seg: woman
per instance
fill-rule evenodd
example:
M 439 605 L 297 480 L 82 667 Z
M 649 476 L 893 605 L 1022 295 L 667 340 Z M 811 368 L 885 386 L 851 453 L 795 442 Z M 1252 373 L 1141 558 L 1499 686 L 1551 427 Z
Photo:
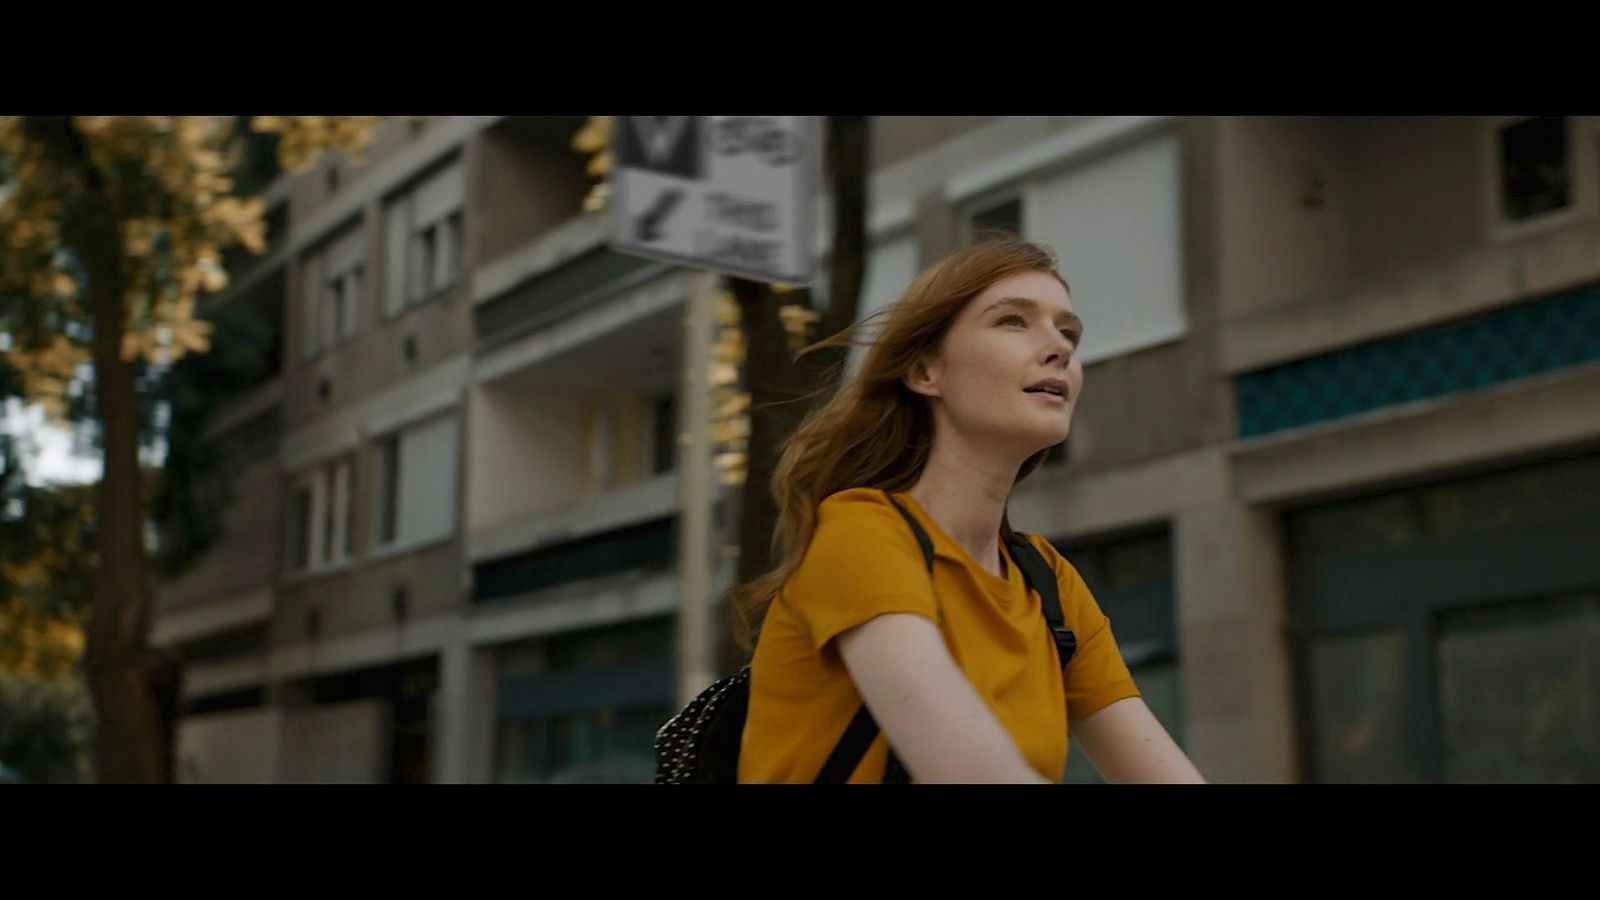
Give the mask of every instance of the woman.
M 1030 242 L 987 241 L 958 252 L 920 274 L 891 309 L 857 372 L 790 436 L 771 483 L 782 516 L 775 543 L 781 563 L 738 593 L 745 648 L 758 621 L 739 771 L 741 782 L 812 782 L 864 702 L 880 730 L 848 781 L 882 781 L 891 748 L 914 782 L 1059 782 L 1064 771 L 1070 730 L 1109 782 L 1204 781 L 1145 705 L 1123 661 L 1109 623 L 1075 569 L 1042 538 L 1030 538 L 1056 576 L 1061 608 L 1078 644 L 1064 672 L 1037 593 L 1028 590 L 1004 538 L 1011 535 L 1005 504 L 1014 485 L 1036 467 L 1048 448 L 1066 439 L 1084 375 L 1076 354 L 1083 328 L 1051 252 Z M 896 503 L 914 517 L 932 540 L 931 575 L 918 541 Z

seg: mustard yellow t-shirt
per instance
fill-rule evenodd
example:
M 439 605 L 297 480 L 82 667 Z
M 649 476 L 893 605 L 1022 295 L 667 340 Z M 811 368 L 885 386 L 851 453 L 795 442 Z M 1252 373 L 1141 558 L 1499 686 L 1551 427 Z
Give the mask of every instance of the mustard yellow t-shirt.
M 854 488 L 833 494 L 820 505 L 816 531 L 801 563 L 771 604 L 751 662 L 750 702 L 739 762 L 740 783 L 812 782 L 863 701 L 839 656 L 834 637 L 883 613 L 917 613 L 937 623 L 952 657 L 1015 740 L 1028 762 L 1046 779 L 1061 781 L 1068 753 L 1069 721 L 1083 718 L 1117 700 L 1140 695 L 1115 641 L 1110 624 L 1076 570 L 1043 538 L 1031 538 L 1056 573 L 1063 616 L 1077 637 L 1078 647 L 1063 673 L 1037 592 L 1029 591 L 1007 549 L 1005 579 L 986 569 L 948 536 L 908 493 L 894 494 L 925 528 L 935 549 L 932 582 L 913 532 L 880 489 Z M 887 741 L 880 731 L 849 782 L 880 782 L 887 762 Z

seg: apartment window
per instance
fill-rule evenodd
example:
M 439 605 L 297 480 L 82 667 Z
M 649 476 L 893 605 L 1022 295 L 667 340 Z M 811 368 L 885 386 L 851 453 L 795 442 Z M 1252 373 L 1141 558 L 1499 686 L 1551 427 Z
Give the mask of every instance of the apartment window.
M 1058 549 L 1075 566 L 1110 621 L 1121 653 L 1150 711 L 1181 747 L 1186 743 L 1181 671 L 1177 643 L 1171 533 L 1164 526 L 1160 530 L 1081 543 L 1055 542 Z M 1069 783 L 1096 783 L 1104 781 L 1078 745 L 1071 746 L 1064 779 Z
M 291 522 L 292 529 L 290 543 L 293 555 L 293 568 L 298 571 L 308 568 L 310 557 L 311 528 L 312 520 L 312 493 L 309 486 L 302 486 L 294 491 L 293 511 Z
M 1600 692 L 1600 558 L 1591 551 L 1600 521 L 1600 456 L 1588 453 L 1440 483 L 1425 484 L 1288 511 L 1285 516 L 1289 610 L 1296 623 L 1293 653 L 1302 708 L 1301 761 L 1308 780 L 1326 783 L 1591 783 L 1600 778 L 1600 711 L 1592 701 Z
M 971 234 L 974 241 L 1000 234 L 1015 236 L 1021 236 L 1023 232 L 1023 202 L 1021 197 L 1014 197 L 1003 202 L 983 209 L 973 214 L 970 220 Z
M 354 336 L 359 319 L 362 292 L 365 249 L 361 229 L 355 225 L 302 258 L 302 298 L 305 326 L 302 359 L 311 359 L 320 352 Z
M 1544 116 L 1530 118 L 1500 128 L 1498 134 L 1500 181 L 1504 218 L 1510 222 L 1521 222 L 1540 215 L 1565 209 L 1573 204 L 1573 174 L 1569 150 L 1569 122 L 1567 117 Z
M 455 286 L 460 281 L 463 237 L 462 210 L 464 199 L 464 178 L 461 164 L 457 160 L 436 171 L 390 202 L 386 209 L 386 255 L 385 315 L 391 317 L 401 314 L 410 306 L 422 303 Z
M 379 544 L 386 545 L 393 543 L 396 537 L 399 481 L 399 436 L 393 436 L 379 443 L 380 492 L 378 518 Z
M 1000 231 L 1045 243 L 1058 254 L 1060 272 L 1071 286 L 1074 306 L 1089 325 L 1089 339 L 1077 352 L 1085 364 L 1182 338 L 1187 329 L 1182 258 L 1181 145 L 1178 136 L 1164 132 L 1114 152 L 1064 166 L 1051 166 L 1017 180 L 1004 200 L 976 200 L 965 218 L 969 241 Z
M 324 289 L 327 295 L 325 308 L 328 313 L 325 323 L 324 343 L 330 345 L 338 338 L 339 323 L 343 321 L 346 302 L 345 279 L 340 277 L 331 280 L 325 284 Z
M 358 265 L 324 281 L 323 288 L 325 299 L 324 308 L 325 312 L 323 346 L 330 346 L 342 339 L 348 339 L 354 336 L 356 324 L 356 304 L 361 292 L 362 266 Z
M 328 542 L 326 557 L 329 561 L 347 561 L 350 557 L 353 545 L 351 534 L 353 527 L 352 503 L 354 491 L 353 460 L 347 458 L 338 461 L 330 468 L 331 494 L 333 499 L 330 529 L 333 539 Z
M 323 561 L 333 560 L 335 553 L 335 541 L 339 531 L 335 518 L 336 502 L 329 502 L 324 505 L 324 519 L 321 534 L 321 549 L 319 559 Z M 334 499 L 330 494 L 330 501 Z
M 651 474 L 662 474 L 672 471 L 676 464 L 677 432 L 678 427 L 675 406 L 675 398 L 669 395 L 656 399 L 652 404 L 652 423 Z
M 378 442 L 377 542 L 380 547 L 414 547 L 446 537 L 453 532 L 455 519 L 458 442 L 457 419 L 446 417 L 409 427 Z
M 413 263 L 407 300 L 411 302 L 419 302 L 433 290 L 436 249 L 437 229 L 431 226 L 413 236 L 413 249 L 410 255 Z
M 346 457 L 320 465 L 300 475 L 294 490 L 290 542 L 293 569 L 297 571 L 313 571 L 348 561 L 351 548 L 351 501 L 353 490 L 353 461 Z

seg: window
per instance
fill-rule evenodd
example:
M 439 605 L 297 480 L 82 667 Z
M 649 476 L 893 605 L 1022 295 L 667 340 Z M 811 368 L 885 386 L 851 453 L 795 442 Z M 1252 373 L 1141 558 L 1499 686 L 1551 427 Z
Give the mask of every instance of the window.
M 324 285 L 329 313 L 325 325 L 325 345 L 331 345 L 341 339 L 347 339 L 354 336 L 356 324 L 356 310 L 362 282 L 362 266 L 358 264 L 349 270 L 327 280 Z
M 650 474 L 662 474 L 672 471 L 676 466 L 677 424 L 675 405 L 675 397 L 669 395 L 656 400 L 651 404 L 652 412 L 652 434 L 653 438 L 650 459 Z
M 1540 215 L 1568 208 L 1573 202 L 1573 182 L 1567 117 L 1545 116 L 1531 118 L 1500 128 L 1498 134 L 1501 191 L 1504 217 L 1511 222 L 1521 222 Z
M 324 559 L 335 562 L 348 561 L 352 547 L 351 532 L 353 527 L 352 502 L 354 484 L 352 460 L 347 458 L 339 461 L 330 467 L 332 501 L 329 528 L 330 537 Z
M 292 528 L 290 543 L 293 554 L 293 570 L 303 570 L 308 567 L 310 557 L 309 552 L 311 537 L 312 509 L 312 492 L 308 486 L 299 488 L 294 492 L 293 511 L 291 520 Z
M 1021 197 L 1016 197 L 979 211 L 972 216 L 970 221 L 972 241 L 976 241 L 999 234 L 1021 236 L 1023 232 L 1023 206 Z
M 324 289 L 327 294 L 326 316 L 324 340 L 325 344 L 330 345 L 335 342 L 339 323 L 343 321 L 346 301 L 345 291 L 346 281 L 341 277 L 333 279 L 326 283 Z
M 1600 718 L 1589 699 L 1598 695 L 1595 660 L 1600 657 L 1600 559 L 1591 550 L 1600 518 L 1600 457 L 1588 455 L 1539 462 L 1453 481 L 1413 486 L 1287 512 L 1285 519 L 1290 609 L 1296 621 L 1297 679 L 1302 706 L 1302 761 L 1307 779 L 1327 783 L 1371 782 L 1584 783 L 1600 777 L 1592 749 L 1600 740 Z
M 1059 255 L 1059 270 L 1071 287 L 1073 304 L 1089 325 L 1088 339 L 1077 353 L 1085 364 L 1181 338 L 1187 330 L 1183 273 L 1180 142 L 1177 136 L 1166 132 L 1109 154 L 1061 167 L 1051 167 L 1019 180 L 1006 200 L 989 197 L 975 201 L 964 218 L 969 242 L 1002 232 L 1045 243 Z
M 302 298 L 305 325 L 302 359 L 311 359 L 320 352 L 354 336 L 359 320 L 362 291 L 365 247 L 361 230 L 359 226 L 349 228 L 302 258 Z
M 1058 549 L 1077 569 L 1111 623 L 1119 648 L 1147 706 L 1179 745 L 1185 746 L 1185 718 L 1176 631 L 1171 532 L 1163 530 L 1076 544 L 1054 542 Z M 1064 778 L 1067 783 L 1097 783 L 1103 781 L 1079 746 L 1071 746 Z
M 497 690 L 498 740 L 497 781 L 506 782 L 569 783 L 650 783 L 654 773 L 654 733 L 673 712 L 675 622 L 670 618 L 660 618 L 551 637 L 534 646 L 543 662 L 537 669 L 515 673 L 506 665 Z
M 379 533 L 378 543 L 385 545 L 393 543 L 397 533 L 397 521 L 399 478 L 399 438 L 395 436 L 382 441 L 379 446 L 380 496 L 379 500 L 380 506 L 378 515 Z
M 1416 783 L 1419 779 L 1412 728 L 1417 713 L 1405 690 L 1405 633 L 1398 628 L 1364 633 L 1323 637 L 1312 643 L 1306 661 L 1311 673 L 1312 752 L 1318 781 L 1334 783 Z
M 378 523 L 376 543 L 381 547 L 415 547 L 446 537 L 453 532 L 456 515 L 457 451 L 458 423 L 454 418 L 445 417 L 410 427 L 377 443 L 378 482 L 376 518 Z
M 325 561 L 333 559 L 335 554 L 334 550 L 336 537 L 340 533 L 335 521 L 337 502 L 324 503 L 324 520 L 321 534 L 322 538 L 319 559 Z
M 455 286 L 460 281 L 463 233 L 461 208 L 464 200 L 464 180 L 462 168 L 458 160 L 429 175 L 406 193 L 391 201 L 386 208 L 386 255 L 385 316 L 398 316 L 410 306 L 422 303 Z
M 300 476 L 293 493 L 290 542 L 293 571 L 314 571 L 349 561 L 351 546 L 351 500 L 354 484 L 352 459 L 345 457 L 318 466 Z
M 1600 590 L 1522 600 L 1485 607 L 1442 611 L 1436 622 L 1443 779 L 1446 783 L 1506 783 L 1591 784 L 1600 779 L 1600 713 L 1600 665 Z
M 430 286 L 434 279 L 433 270 L 435 255 L 435 231 L 431 227 L 411 236 L 409 255 L 411 262 L 407 296 L 408 303 L 422 302 L 431 292 Z

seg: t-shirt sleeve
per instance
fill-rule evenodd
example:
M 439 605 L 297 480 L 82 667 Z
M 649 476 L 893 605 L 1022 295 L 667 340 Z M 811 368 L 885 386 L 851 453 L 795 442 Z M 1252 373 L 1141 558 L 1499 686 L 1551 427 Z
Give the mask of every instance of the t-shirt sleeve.
M 1077 639 L 1077 647 L 1063 674 L 1069 722 L 1083 719 L 1118 700 L 1142 696 L 1123 658 L 1108 616 L 1104 613 L 1087 585 L 1073 566 L 1052 547 L 1045 551 L 1057 575 L 1063 614 Z
M 785 598 L 808 630 L 815 650 L 827 661 L 839 662 L 833 638 L 884 613 L 914 613 L 939 623 L 939 615 L 924 557 L 907 523 L 882 495 L 851 494 L 831 497 L 820 505 L 818 524 L 801 563 L 785 590 Z

